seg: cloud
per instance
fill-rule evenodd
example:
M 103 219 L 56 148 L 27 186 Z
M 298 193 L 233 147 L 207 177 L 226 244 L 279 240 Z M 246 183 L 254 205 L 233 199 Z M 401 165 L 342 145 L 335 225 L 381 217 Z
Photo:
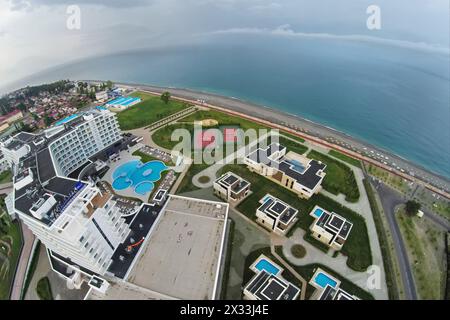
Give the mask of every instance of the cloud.
M 446 47 L 431 44 L 423 42 L 415 42 L 403 40 L 384 38 L 365 35 L 353 34 L 346 34 L 316 33 L 297 32 L 291 29 L 290 24 L 285 24 L 274 29 L 262 28 L 232 28 L 205 33 L 204 35 L 215 35 L 238 34 L 253 34 L 279 36 L 298 38 L 306 38 L 323 39 L 338 40 L 362 42 L 368 42 L 377 44 L 394 46 L 417 50 L 429 51 L 446 54 L 450 54 L 450 49 Z
M 11 10 L 16 11 L 30 10 L 42 6 L 52 6 L 71 5 L 75 4 L 80 5 L 93 5 L 109 7 L 120 8 L 124 8 L 144 6 L 152 4 L 154 0 L 58 0 L 55 4 L 55 1 L 51 0 L 9 0 Z

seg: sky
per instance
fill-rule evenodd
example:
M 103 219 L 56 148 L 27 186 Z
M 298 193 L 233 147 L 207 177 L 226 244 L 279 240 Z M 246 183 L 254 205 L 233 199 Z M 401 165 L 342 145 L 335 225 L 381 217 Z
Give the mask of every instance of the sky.
M 258 34 L 265 33 L 278 36 L 292 37 L 293 41 L 303 37 L 321 37 L 340 38 L 351 41 L 372 41 L 409 47 L 413 50 L 436 50 L 448 53 L 450 42 L 450 0 L 238 0 L 0 0 L 0 87 L 6 84 L 51 67 L 80 59 L 134 49 L 161 47 L 206 41 L 217 34 L 238 33 Z M 366 9 L 371 5 L 378 5 L 381 15 L 381 30 L 369 30 L 366 25 L 367 16 Z M 77 5 L 80 10 L 80 29 L 71 30 L 67 28 L 67 21 L 70 15 L 67 11 L 69 5 Z

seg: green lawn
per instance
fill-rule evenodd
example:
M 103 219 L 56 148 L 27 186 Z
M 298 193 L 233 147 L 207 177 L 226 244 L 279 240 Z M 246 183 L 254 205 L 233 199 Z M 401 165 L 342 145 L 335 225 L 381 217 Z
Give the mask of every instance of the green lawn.
M 254 221 L 256 217 L 256 210 L 259 205 L 259 201 L 265 194 L 269 193 L 282 200 L 299 210 L 298 221 L 291 231 L 292 232 L 297 226 L 307 231 L 314 220 L 309 214 L 315 205 L 319 205 L 326 210 L 336 212 L 352 222 L 353 226 L 352 230 L 340 253 L 348 256 L 347 263 L 349 267 L 357 271 L 365 271 L 372 263 L 372 258 L 365 220 L 361 215 L 343 206 L 331 199 L 320 194 L 315 195 L 308 200 L 299 198 L 296 194 L 287 190 L 278 184 L 248 170 L 245 165 L 226 165 L 217 173 L 220 175 L 228 171 L 232 171 L 249 181 L 252 185 L 252 194 L 238 205 L 238 210 Z M 316 245 L 312 239 L 304 239 L 311 242 Z M 317 243 L 317 248 L 322 249 Z
M 299 154 L 304 154 L 308 149 L 309 148 L 305 146 L 298 142 L 293 141 L 284 137 L 280 136 L 279 139 L 279 143 L 287 148 L 287 151 L 292 151 Z
M 259 124 L 242 118 L 224 113 L 219 111 L 213 110 L 206 111 L 198 111 L 178 121 L 181 122 L 189 122 L 193 123 L 195 121 L 209 119 L 214 119 L 218 121 L 218 125 L 235 125 L 239 126 L 242 130 L 253 129 L 268 129 L 268 127 Z
M 130 130 L 146 126 L 151 124 L 170 115 L 180 111 L 188 106 L 186 103 L 171 99 L 167 105 L 161 100 L 159 96 L 155 96 L 139 92 L 132 95 L 133 96 L 142 98 L 142 102 L 131 107 L 117 114 L 119 124 L 122 130 Z
M 0 292 L 0 300 L 9 300 L 10 290 L 17 265 L 22 244 L 22 238 L 20 226 L 17 222 L 12 222 L 6 212 L 0 219 Z M 4 207 L 0 208 L 0 216 L 4 211 Z
M 283 135 L 291 138 L 298 141 L 298 142 L 303 143 L 306 141 L 302 138 L 292 134 L 280 130 L 280 135 Z
M 335 150 L 330 150 L 329 153 L 329 155 L 346 162 L 351 165 L 355 166 L 359 168 L 363 168 L 362 167 L 360 160 L 356 159 L 339 152 Z
M 350 202 L 355 202 L 359 200 L 360 195 L 356 180 L 353 171 L 346 165 L 324 154 L 318 152 L 313 150 L 308 153 L 308 157 L 322 162 L 326 164 L 326 170 L 325 168 L 326 175 L 323 181 L 322 185 L 324 189 L 336 195 L 340 193 L 344 194 L 346 196 L 346 200 Z
M 172 141 L 171 137 L 174 130 L 179 129 L 187 129 L 192 137 L 193 133 L 193 125 L 185 123 L 177 123 L 173 124 L 164 126 L 152 134 L 152 140 L 159 146 L 166 149 L 171 150 L 178 144 L 183 140 L 176 141 Z
M 1 174 L 0 172 L 0 184 L 11 182 L 13 177 L 12 172 L 9 170 L 5 171 L 4 170 Z
M 45 277 L 43 278 L 42 278 L 38 281 L 36 289 L 37 294 L 41 300 L 53 300 L 53 296 L 49 279 L 47 278 L 49 277 Z
M 221 126 L 237 126 L 241 129 L 245 130 L 252 129 L 258 130 L 259 129 L 266 129 L 268 128 L 245 119 L 244 119 L 213 110 L 207 111 L 198 111 L 181 119 L 176 123 L 164 126 L 153 133 L 152 138 L 154 142 L 166 149 L 171 150 L 182 141 L 172 141 L 172 133 L 177 129 L 185 129 L 189 131 L 191 137 L 193 136 L 194 128 L 193 122 L 196 121 L 208 119 L 214 119 L 218 121 L 218 125 L 209 127 L 207 129 L 218 128 Z M 190 142 L 193 143 L 192 139 Z M 247 139 L 246 143 L 248 143 Z
M 206 164 L 192 164 L 186 173 L 185 177 L 184 177 L 179 186 L 177 192 L 177 194 L 181 194 L 181 193 L 193 191 L 198 189 L 197 187 L 192 184 L 192 178 L 198 173 L 210 166 Z

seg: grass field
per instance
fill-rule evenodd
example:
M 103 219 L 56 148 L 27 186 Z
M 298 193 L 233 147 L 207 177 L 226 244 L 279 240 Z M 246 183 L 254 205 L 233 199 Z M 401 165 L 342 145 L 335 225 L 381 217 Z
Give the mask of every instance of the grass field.
M 154 122 L 180 111 L 189 105 L 185 103 L 171 99 L 167 105 L 161 100 L 159 96 L 155 96 L 139 92 L 132 95 L 132 96 L 141 98 L 142 102 L 131 107 L 117 114 L 119 124 L 122 130 L 129 130 L 147 126 Z
M 328 156 L 313 150 L 308 153 L 308 157 L 322 162 L 326 164 L 326 170 L 325 168 L 326 175 L 323 181 L 322 185 L 324 189 L 336 195 L 340 193 L 344 194 L 346 196 L 346 200 L 350 202 L 355 202 L 359 200 L 360 195 L 359 191 L 353 171 L 346 165 Z
M 281 136 L 280 135 L 279 140 L 280 144 L 286 147 L 288 151 L 292 151 L 299 154 L 304 154 L 308 149 L 309 148 L 304 145 L 303 146 L 300 142 L 296 142 Z
M 445 248 L 446 246 L 445 233 L 439 229 L 428 220 L 423 218 L 421 219 L 416 216 L 411 217 L 406 214 L 402 208 L 396 214 L 397 221 L 407 248 L 409 261 L 413 271 L 417 291 L 421 299 L 439 300 L 444 298 L 446 279 L 446 255 Z
M 411 188 L 407 182 L 402 178 L 396 175 L 378 167 L 371 164 L 368 164 L 366 167 L 369 174 L 377 178 L 390 186 L 395 189 L 405 194 L 411 191 Z
M 359 168 L 363 168 L 362 167 L 360 160 L 350 157 L 346 155 L 335 150 L 330 150 L 329 153 L 329 155 L 346 162 L 351 165 L 355 166 Z
M 210 165 L 204 164 L 192 164 L 188 170 L 185 176 L 181 182 L 178 188 L 177 193 L 178 194 L 191 191 L 197 190 L 198 188 L 192 184 L 192 180 L 193 176 L 207 168 Z
M 238 205 L 238 210 L 253 220 L 256 218 L 256 210 L 259 205 L 258 201 L 265 195 L 269 193 L 282 200 L 299 210 L 298 220 L 296 224 L 292 229 L 299 227 L 307 231 L 314 220 L 309 214 L 316 204 L 329 211 L 333 211 L 341 215 L 353 223 L 353 228 L 341 252 L 348 257 L 347 263 L 349 267 L 357 271 L 365 271 L 372 263 L 372 258 L 367 229 L 364 218 L 359 214 L 320 194 L 314 195 L 311 199 L 307 200 L 299 198 L 296 194 L 288 191 L 281 186 L 261 176 L 251 172 L 243 165 L 226 165 L 218 172 L 218 176 L 228 171 L 231 171 L 248 180 L 252 185 L 252 194 Z
M 214 110 L 210 110 L 206 111 L 198 111 L 178 121 L 183 122 L 192 123 L 195 121 L 200 120 L 213 119 L 218 121 L 218 125 L 235 125 L 239 126 L 242 130 L 255 129 L 267 129 L 269 128 L 246 119 L 245 119 Z
M 0 225 L 1 226 L 0 233 L 0 300 L 5 300 L 9 299 L 10 290 L 17 265 L 22 244 L 22 239 L 20 225 L 16 222 L 12 222 L 7 214 L 2 215 Z M 4 212 L 4 208 L 0 208 L 0 215 Z
M 0 172 L 0 184 L 11 182 L 12 182 L 12 177 L 13 179 L 12 172 L 9 170 L 5 171 L 4 170 L 1 174 Z
M 41 300 L 53 300 L 53 296 L 49 279 L 47 278 L 49 277 L 44 277 L 39 280 L 36 288 L 37 294 Z
M 368 180 L 364 179 L 364 184 L 373 215 L 373 217 L 377 231 L 380 247 L 382 253 L 383 263 L 385 270 L 386 284 L 387 284 L 389 299 L 392 300 L 399 300 L 401 295 L 403 294 L 400 270 L 396 258 L 396 254 L 393 241 L 386 218 L 382 212 L 379 204 L 376 199 L 374 191 Z

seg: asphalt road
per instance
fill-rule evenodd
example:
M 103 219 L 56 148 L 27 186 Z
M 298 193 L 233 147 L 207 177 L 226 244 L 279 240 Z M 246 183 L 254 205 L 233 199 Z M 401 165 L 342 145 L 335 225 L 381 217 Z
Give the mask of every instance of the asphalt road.
M 405 245 L 395 217 L 395 208 L 399 205 L 405 202 L 402 195 L 396 191 L 379 182 L 374 182 L 372 179 L 372 182 L 378 192 L 391 232 L 399 263 L 400 271 L 404 286 L 406 299 L 411 300 L 417 300 L 417 295 L 413 276 L 407 253 Z

